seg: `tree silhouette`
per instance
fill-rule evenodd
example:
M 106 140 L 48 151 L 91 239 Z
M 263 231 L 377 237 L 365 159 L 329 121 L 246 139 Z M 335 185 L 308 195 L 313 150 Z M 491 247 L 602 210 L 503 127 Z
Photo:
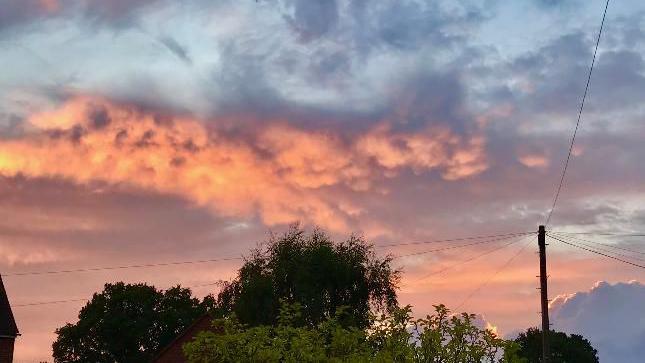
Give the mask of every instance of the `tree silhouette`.
M 580 335 L 573 334 L 569 335 L 562 332 L 549 331 L 551 358 L 551 362 L 584 363 L 598 363 L 599 359 L 597 355 L 597 350 L 593 348 L 590 342 Z M 528 359 L 528 363 L 537 363 L 541 361 L 542 353 L 542 335 L 541 330 L 534 328 L 530 328 L 525 332 L 521 333 L 514 341 L 519 344 L 519 356 Z
M 160 348 L 165 346 L 198 317 L 204 314 L 212 300 L 208 298 L 202 302 L 191 296 L 190 290 L 179 286 L 163 291 L 144 284 L 126 284 L 120 282 L 113 284 L 105 284 L 103 292 L 94 294 L 91 300 L 81 309 L 77 324 L 68 324 L 56 330 L 57 339 L 53 344 L 53 355 L 55 362 L 149 362 Z
M 368 326 L 370 309 L 382 311 L 397 307 L 396 287 L 401 274 L 390 266 L 391 258 L 377 258 L 372 248 L 359 237 L 351 237 L 346 241 L 335 244 L 326 234 L 317 230 L 308 235 L 296 225 L 279 238 L 272 238 L 264 248 L 258 248 L 239 270 L 236 278 L 224 286 L 217 299 L 217 305 L 221 316 L 233 311 L 241 322 L 252 326 L 275 324 L 278 316 L 281 301 L 292 304 L 297 303 L 302 307 L 303 321 L 312 326 L 334 315 L 339 306 L 347 306 L 350 312 L 344 323 L 360 327 Z

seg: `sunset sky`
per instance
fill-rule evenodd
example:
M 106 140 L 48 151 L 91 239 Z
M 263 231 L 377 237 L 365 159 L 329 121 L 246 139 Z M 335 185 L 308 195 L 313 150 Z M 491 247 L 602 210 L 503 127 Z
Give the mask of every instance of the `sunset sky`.
M 319 225 L 339 241 L 354 232 L 379 245 L 538 230 L 548 214 L 573 132 L 605 1 L 563 0 L 481 0 L 455 1 L 368 0 L 0 0 L 0 271 L 13 305 L 88 298 L 108 281 L 147 282 L 163 289 L 176 284 L 192 286 L 199 297 L 218 290 L 212 283 L 233 277 L 240 260 L 94 272 L 20 276 L 15 273 L 238 257 L 298 220 L 307 230 Z M 610 3 L 583 117 L 564 187 L 548 229 L 557 231 L 631 233 L 645 232 L 645 2 L 634 0 Z M 417 317 L 429 313 L 437 303 L 479 314 L 503 336 L 540 324 L 536 238 L 515 238 L 394 260 L 404 271 L 399 302 L 413 305 Z M 551 241 L 548 256 L 554 327 L 585 334 L 600 351 L 601 361 L 634 362 L 645 354 L 645 271 Z M 50 360 L 55 328 L 76 320 L 82 301 L 13 308 L 21 334 L 16 343 L 16 362 Z M 456 243 L 378 247 L 379 254 L 403 255 Z M 591 240 L 643 251 L 643 239 L 589 236 Z M 517 243 L 439 274 L 428 274 L 510 242 Z

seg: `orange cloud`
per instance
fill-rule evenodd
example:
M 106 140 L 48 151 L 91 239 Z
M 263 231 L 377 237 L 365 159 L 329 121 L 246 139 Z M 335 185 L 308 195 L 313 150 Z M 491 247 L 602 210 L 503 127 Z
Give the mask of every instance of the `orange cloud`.
M 464 178 L 481 172 L 487 168 L 484 156 L 484 140 L 480 137 L 475 137 L 465 142 L 449 130 L 442 128 L 431 129 L 419 134 L 393 134 L 386 126 L 381 126 L 357 140 L 357 151 L 361 154 L 372 157 L 380 166 L 386 169 L 395 169 L 403 167 L 410 167 L 417 173 L 432 169 L 440 169 L 444 179 L 453 180 Z
M 523 155 L 519 157 L 519 161 L 524 165 L 530 168 L 544 168 L 548 166 L 549 162 L 548 158 L 542 155 L 534 154 L 526 154 L 528 155 Z
M 59 11 L 60 9 L 60 3 L 56 0 L 40 0 L 40 4 L 44 10 L 45 9 L 48 13 L 55 13 Z
M 92 97 L 77 97 L 55 110 L 31 115 L 28 120 L 29 126 L 22 137 L 0 141 L 0 173 L 8 176 L 49 177 L 61 178 L 82 184 L 98 180 L 113 185 L 123 185 L 182 196 L 221 215 L 243 217 L 258 215 L 267 226 L 300 220 L 320 225 L 336 231 L 347 231 L 351 219 L 362 211 L 361 206 L 336 192 L 332 197 L 330 187 L 340 187 L 355 192 L 369 191 L 384 175 L 395 176 L 402 168 L 411 168 L 416 173 L 437 169 L 445 180 L 453 180 L 468 177 L 485 170 L 484 141 L 479 136 L 466 140 L 446 129 L 429 129 L 421 133 L 393 133 L 383 125 L 349 141 L 333 131 L 314 131 L 297 128 L 285 123 L 267 121 L 254 132 L 252 140 L 231 137 L 194 119 L 179 118 L 169 122 L 161 121 L 152 114 Z

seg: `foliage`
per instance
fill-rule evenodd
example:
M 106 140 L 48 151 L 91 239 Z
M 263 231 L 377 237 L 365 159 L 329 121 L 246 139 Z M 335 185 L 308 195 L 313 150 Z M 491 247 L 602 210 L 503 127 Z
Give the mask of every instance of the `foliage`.
M 413 320 L 409 306 L 370 319 L 371 327 L 366 330 L 342 325 L 343 315 L 350 312 L 346 309 L 337 309 L 335 316 L 328 318 L 314 326 L 302 323 L 302 306 L 282 304 L 276 325 L 248 327 L 240 323 L 234 315 L 215 320 L 213 331 L 202 332 L 191 342 L 184 344 L 184 352 L 189 362 L 196 363 L 225 362 L 439 362 L 451 363 L 472 362 L 523 362 L 514 355 L 517 349 L 515 343 L 505 341 L 495 336 L 491 331 L 478 328 L 473 324 L 474 315 L 451 316 L 444 305 L 435 306 L 437 312 L 423 319 Z
M 272 238 L 264 248 L 258 248 L 239 270 L 236 278 L 224 286 L 216 301 L 220 317 L 234 312 L 242 323 L 249 325 L 271 325 L 277 322 L 281 300 L 299 304 L 302 309 L 302 318 L 305 323 L 314 326 L 335 315 L 338 308 L 342 306 L 349 307 L 343 323 L 360 327 L 368 326 L 370 312 L 373 308 L 377 311 L 387 311 L 397 306 L 396 289 L 400 274 L 390 266 L 391 258 L 377 258 L 372 246 L 367 245 L 363 239 L 353 236 L 341 243 L 333 243 L 326 234 L 317 230 L 308 235 L 296 225 L 279 238 Z
M 165 346 L 198 317 L 205 313 L 208 305 L 212 305 L 212 299 L 206 299 L 202 302 L 191 296 L 190 290 L 179 286 L 163 291 L 144 284 L 126 284 L 121 282 L 113 284 L 105 284 L 103 292 L 94 294 L 91 300 L 81 309 L 77 324 L 68 324 L 56 330 L 57 339 L 53 344 L 53 354 L 55 362 L 143 362 L 150 361 L 156 352 Z
M 599 359 L 597 355 L 597 350 L 593 348 L 590 342 L 580 335 L 573 334 L 569 335 L 562 332 L 549 331 L 551 358 L 551 362 L 584 363 L 598 363 Z M 529 363 L 536 363 L 541 361 L 542 353 L 542 331 L 536 328 L 530 328 L 525 332 L 521 333 L 514 341 L 519 345 L 518 353 L 521 357 L 525 357 Z

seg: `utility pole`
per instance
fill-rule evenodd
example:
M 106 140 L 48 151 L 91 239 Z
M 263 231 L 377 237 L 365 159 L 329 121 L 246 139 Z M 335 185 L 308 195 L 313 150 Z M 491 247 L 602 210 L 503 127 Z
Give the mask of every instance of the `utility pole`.
M 550 355 L 549 338 L 549 327 L 550 329 L 548 310 L 547 274 L 546 261 L 545 226 L 540 225 L 538 231 L 539 258 L 540 260 L 540 282 L 541 304 L 542 330 L 542 363 L 548 363 Z

